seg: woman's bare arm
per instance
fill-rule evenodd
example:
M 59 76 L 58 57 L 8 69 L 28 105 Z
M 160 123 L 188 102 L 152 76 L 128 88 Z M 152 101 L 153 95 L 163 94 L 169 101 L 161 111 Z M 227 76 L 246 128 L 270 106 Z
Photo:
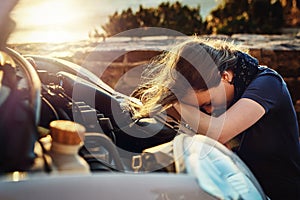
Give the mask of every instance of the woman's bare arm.
M 174 105 L 174 106 L 181 115 L 183 119 L 187 123 L 195 130 L 197 130 L 198 133 L 206 135 L 210 137 L 219 141 L 224 144 L 237 135 L 251 126 L 261 118 L 265 114 L 265 110 L 261 105 L 254 101 L 250 99 L 246 98 L 242 98 L 233 105 L 225 112 L 221 115 L 217 117 L 210 116 L 202 112 L 196 107 L 182 103 L 178 103 Z

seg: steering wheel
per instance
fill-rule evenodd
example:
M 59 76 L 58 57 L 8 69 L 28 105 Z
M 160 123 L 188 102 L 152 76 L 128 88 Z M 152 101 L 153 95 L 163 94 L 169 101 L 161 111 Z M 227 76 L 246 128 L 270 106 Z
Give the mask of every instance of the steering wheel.
M 8 54 L 15 63 L 17 67 L 17 70 L 21 73 L 22 77 L 22 78 L 26 80 L 28 85 L 27 86 L 29 96 L 28 101 L 30 108 L 34 109 L 35 115 L 35 120 L 36 124 L 38 124 L 40 116 L 41 100 L 41 82 L 35 68 L 31 65 L 29 61 L 27 60 L 17 52 L 14 50 L 10 48 L 6 47 L 3 51 Z

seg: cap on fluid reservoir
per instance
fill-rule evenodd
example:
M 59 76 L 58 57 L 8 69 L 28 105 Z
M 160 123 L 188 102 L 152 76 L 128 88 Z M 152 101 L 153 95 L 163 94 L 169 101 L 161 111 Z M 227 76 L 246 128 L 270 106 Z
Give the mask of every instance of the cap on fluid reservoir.
M 50 132 L 53 142 L 70 145 L 77 145 L 83 142 L 84 140 L 85 127 L 82 125 L 78 123 L 72 121 L 64 120 L 55 120 L 50 123 Z

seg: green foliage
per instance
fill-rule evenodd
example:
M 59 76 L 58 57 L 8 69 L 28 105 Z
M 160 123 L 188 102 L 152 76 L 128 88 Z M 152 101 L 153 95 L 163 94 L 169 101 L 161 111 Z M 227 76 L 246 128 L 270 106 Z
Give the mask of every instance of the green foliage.
M 216 9 L 211 12 L 211 16 L 207 18 L 207 30 L 211 33 L 231 34 L 238 33 L 253 33 L 266 34 L 279 33 L 281 28 L 284 23 L 283 13 L 283 9 L 279 0 L 242 0 L 238 1 L 232 0 L 223 0 L 222 4 L 219 5 Z
M 138 28 L 140 25 L 138 20 L 135 14 L 133 13 L 131 8 L 127 8 L 129 9 L 122 11 L 122 12 L 119 16 L 118 12 L 115 12 L 113 15 L 109 16 L 109 23 L 103 26 L 102 27 L 108 35 L 113 35 L 129 29 L 131 29 Z
M 182 5 L 179 1 L 172 4 L 169 2 L 163 2 L 157 7 L 145 8 L 140 5 L 139 10 L 134 13 L 130 8 L 121 12 L 122 13 L 115 12 L 113 15 L 109 16 L 109 22 L 102 26 L 103 29 L 109 37 L 127 30 L 143 27 L 160 27 L 178 31 L 187 35 L 213 33 L 221 34 L 248 33 L 268 34 L 279 33 L 284 24 L 283 8 L 279 0 L 223 0 L 216 9 L 212 10 L 210 14 L 203 23 L 200 13 L 200 5 L 194 8 L 186 5 Z
M 123 11 L 119 15 L 117 11 L 113 15 L 109 16 L 109 22 L 102 26 L 103 30 L 107 33 L 108 36 L 114 35 L 130 29 L 142 27 L 159 27 L 166 28 L 178 31 L 184 34 L 190 35 L 195 34 L 199 34 L 203 31 L 203 27 L 202 19 L 200 13 L 200 6 L 194 8 L 184 5 L 183 6 L 180 2 L 176 2 L 172 4 L 168 2 L 163 2 L 156 8 L 144 8 L 140 4 L 139 10 L 134 14 L 130 8 L 125 11 Z

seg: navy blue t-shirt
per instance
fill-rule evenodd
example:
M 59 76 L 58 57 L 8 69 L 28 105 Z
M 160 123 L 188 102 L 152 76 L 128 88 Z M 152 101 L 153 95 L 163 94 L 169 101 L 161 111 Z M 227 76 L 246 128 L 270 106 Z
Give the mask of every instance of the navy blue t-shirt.
M 236 152 L 252 171 L 262 186 L 267 195 L 272 199 L 279 199 L 284 197 L 284 199 L 300 199 L 300 156 L 299 133 L 297 119 L 292 100 L 286 84 L 280 75 L 272 69 L 265 67 L 259 67 L 260 71 L 258 75 L 249 85 L 246 89 L 241 98 L 249 98 L 260 104 L 265 110 L 264 116 L 256 123 L 245 131 L 242 135 L 240 146 Z

